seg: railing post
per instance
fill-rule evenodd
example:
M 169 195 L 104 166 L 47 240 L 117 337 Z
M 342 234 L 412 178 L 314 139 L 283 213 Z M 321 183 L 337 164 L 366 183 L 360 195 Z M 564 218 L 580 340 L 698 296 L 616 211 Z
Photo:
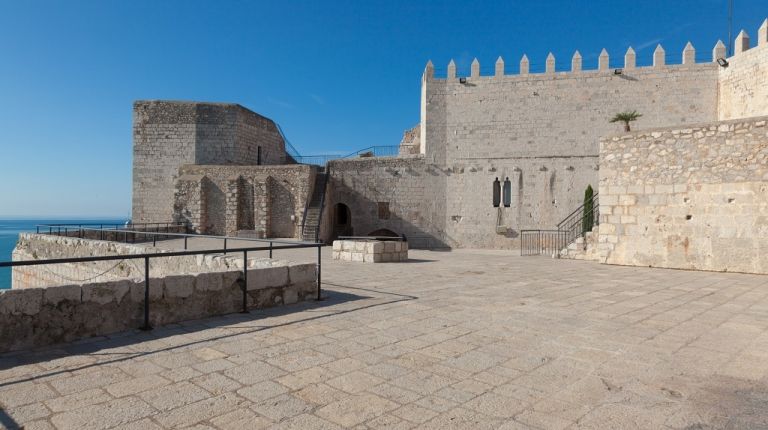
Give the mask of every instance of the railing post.
M 321 246 L 318 245 L 317 248 L 317 299 L 319 302 L 322 298 L 321 297 Z
M 243 307 L 241 313 L 249 313 L 247 305 L 247 298 L 248 276 L 248 264 L 247 249 L 243 253 L 243 284 L 242 288 L 243 292 L 242 299 L 242 305 Z
M 153 329 L 150 324 L 149 313 L 149 305 L 150 297 L 149 290 L 150 286 L 149 282 L 150 278 L 149 267 L 149 257 L 145 257 L 145 280 L 144 303 L 144 324 L 140 329 L 146 331 Z
M 273 243 L 271 240 L 269 243 L 269 258 L 272 259 L 273 257 Z
M 225 236 L 224 241 L 224 253 L 226 256 L 227 252 L 227 239 Z
M 156 235 L 154 234 L 152 234 L 153 243 L 153 247 L 157 246 L 156 245 Z
M 184 250 L 187 250 L 187 246 L 188 238 L 187 236 L 184 236 Z

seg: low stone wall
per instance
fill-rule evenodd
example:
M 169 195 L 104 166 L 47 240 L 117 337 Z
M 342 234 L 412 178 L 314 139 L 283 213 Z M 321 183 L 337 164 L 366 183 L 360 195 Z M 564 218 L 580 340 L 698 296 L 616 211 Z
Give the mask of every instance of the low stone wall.
M 145 287 L 143 281 L 132 279 L 120 279 L 107 282 L 37 288 L 0 290 L 0 352 L 30 348 L 138 328 L 143 324 L 143 315 Z M 155 327 L 176 322 L 242 311 L 243 270 L 224 270 L 150 278 L 150 322 Z M 247 306 L 252 309 L 266 308 L 315 298 L 317 293 L 316 264 L 297 264 L 275 260 L 249 260 L 247 295 Z
M 36 287 L 43 287 L 74 284 L 78 285 L 122 279 L 131 279 L 142 280 L 144 276 L 143 260 L 121 260 L 79 263 L 69 263 L 40 266 L 23 266 L 12 268 L 12 285 L 14 289 Z M 122 255 L 149 253 L 164 253 L 170 251 L 142 244 L 130 244 L 115 242 L 55 236 L 45 234 L 21 233 L 12 257 L 15 261 Z M 238 259 L 239 255 L 199 255 L 151 259 L 150 275 L 160 277 L 167 275 L 190 274 L 211 271 L 225 271 L 235 269 L 242 269 L 242 259 Z
M 368 263 L 399 262 L 408 260 L 408 243 L 404 241 L 352 240 L 338 240 L 333 242 L 333 260 L 365 262 Z
M 705 124 L 683 128 L 656 129 L 606 138 L 601 141 L 601 158 L 599 195 L 600 207 L 600 228 L 599 245 L 601 261 L 613 264 L 756 273 L 768 273 L 768 153 L 768 116 Z

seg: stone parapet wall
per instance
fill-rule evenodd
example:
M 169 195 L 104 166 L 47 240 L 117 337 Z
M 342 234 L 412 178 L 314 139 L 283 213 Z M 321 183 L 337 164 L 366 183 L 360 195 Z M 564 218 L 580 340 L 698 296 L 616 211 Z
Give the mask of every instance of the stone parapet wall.
M 125 259 L 96 262 L 56 264 L 14 267 L 12 271 L 12 285 L 14 289 L 75 284 L 79 285 L 121 279 L 143 280 L 144 276 L 143 259 Z M 164 253 L 170 251 L 143 244 L 131 244 L 28 233 L 21 233 L 12 257 L 14 261 L 126 255 L 133 255 L 147 253 Z M 157 277 L 184 274 L 193 274 L 216 271 L 242 270 L 242 257 L 237 254 L 209 254 L 199 255 L 151 258 L 150 263 L 150 276 Z M 262 267 L 287 264 L 281 260 L 254 259 Z
M 355 240 L 337 240 L 333 242 L 333 251 L 332 255 L 335 260 L 371 263 L 396 262 L 408 261 L 408 242 L 402 241 Z
M 0 352 L 25 349 L 139 328 L 143 323 L 143 316 L 145 287 L 143 281 L 125 279 L 106 282 L 36 288 L 0 290 Z M 230 270 L 150 278 L 150 324 L 155 327 L 176 322 L 242 311 L 242 270 Z M 261 261 L 249 261 L 247 293 L 247 306 L 251 309 L 267 308 L 315 298 L 317 293 L 316 265 L 283 262 L 267 266 Z
M 656 129 L 601 139 L 600 202 L 600 226 L 599 247 L 601 260 L 606 263 L 705 270 L 768 273 L 768 125 L 768 116 L 746 119 L 688 126 L 684 128 Z
M 427 160 L 438 164 L 494 158 L 576 156 L 597 156 L 599 137 L 622 130 L 621 125 L 608 122 L 618 112 L 636 110 L 643 115 L 635 124 L 637 129 L 698 123 L 717 120 L 718 66 L 714 63 L 626 69 L 618 76 L 611 70 L 588 72 L 564 72 L 507 76 L 469 76 L 463 84 L 456 78 L 424 80 L 422 127 Z
M 739 53 L 727 59 L 729 63 L 728 66 L 720 69 L 718 79 L 718 116 L 720 120 L 726 120 L 759 116 L 768 115 L 768 41 L 762 40 L 758 46 Z M 765 29 L 760 36 L 765 37 Z

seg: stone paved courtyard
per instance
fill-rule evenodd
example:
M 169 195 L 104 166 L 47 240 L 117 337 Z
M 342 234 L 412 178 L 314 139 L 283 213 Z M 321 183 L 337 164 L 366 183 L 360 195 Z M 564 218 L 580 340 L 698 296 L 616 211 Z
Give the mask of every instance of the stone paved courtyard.
M 226 428 L 331 429 L 572 428 L 647 429 L 768 428 L 768 276 L 696 272 L 608 266 L 585 262 L 521 257 L 502 251 L 411 252 L 412 262 L 374 265 L 332 261 L 326 248 L 322 275 L 328 300 L 262 312 L 214 318 L 143 332 L 133 332 L 32 352 L 0 356 L 0 424 L 11 428 L 22 425 L 27 429 L 68 428 Z M 311 250 L 278 252 L 277 257 L 312 260 Z

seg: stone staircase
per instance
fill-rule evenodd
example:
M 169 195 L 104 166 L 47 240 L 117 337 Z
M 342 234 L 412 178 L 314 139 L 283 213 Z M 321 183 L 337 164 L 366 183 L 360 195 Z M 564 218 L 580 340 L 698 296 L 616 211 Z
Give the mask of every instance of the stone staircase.
M 559 258 L 568 259 L 598 261 L 600 260 L 600 256 L 598 244 L 599 232 L 599 226 L 594 226 L 592 231 L 586 232 L 583 237 L 577 238 L 574 242 L 569 244 L 567 247 L 560 251 Z
M 309 203 L 305 212 L 302 230 L 302 240 L 314 242 L 317 241 L 318 237 L 327 181 L 327 174 L 325 168 L 320 168 L 316 175 L 314 189 Z

